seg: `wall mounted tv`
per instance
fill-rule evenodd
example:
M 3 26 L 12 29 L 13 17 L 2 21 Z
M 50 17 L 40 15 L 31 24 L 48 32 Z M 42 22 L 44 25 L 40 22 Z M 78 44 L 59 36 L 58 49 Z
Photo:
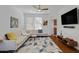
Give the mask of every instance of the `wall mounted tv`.
M 62 15 L 61 14 L 61 19 L 62 25 L 74 24 L 78 24 L 77 13 L 77 8 L 76 8 L 72 10 Z

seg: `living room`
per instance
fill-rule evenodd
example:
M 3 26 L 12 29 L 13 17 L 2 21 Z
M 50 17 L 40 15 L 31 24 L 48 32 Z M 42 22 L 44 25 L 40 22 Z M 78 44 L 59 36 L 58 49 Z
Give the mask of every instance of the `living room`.
M 79 25 L 77 24 L 62 25 L 61 22 L 61 15 L 62 15 L 75 8 L 79 8 L 79 6 L 77 5 L 1 5 L 0 8 L 0 25 L 1 23 L 0 28 L 0 40 L 1 38 L 0 42 L 1 40 L 0 46 L 1 44 L 0 51 L 4 52 L 3 51 L 13 50 L 11 51 L 16 50 L 14 51 L 15 53 L 18 48 L 19 50 L 19 52 L 24 52 L 22 53 L 27 52 L 25 53 L 29 52 L 32 53 L 30 52 L 35 52 L 33 53 L 38 52 L 38 53 L 41 52 L 48 52 L 50 53 L 60 51 L 58 52 L 62 52 L 60 48 L 58 47 L 57 46 L 54 42 L 50 43 L 52 46 L 52 43 L 54 44 L 55 48 L 47 47 L 47 50 L 46 48 L 45 50 L 40 47 L 35 47 L 35 49 L 38 49 L 36 50 L 32 49 L 33 47 L 32 45 L 27 48 L 26 47 L 22 49 L 21 48 L 25 45 L 22 45 L 26 43 L 27 46 L 27 43 L 29 44 L 29 42 L 27 42 L 26 41 L 27 41 L 29 37 L 31 38 L 33 37 L 33 44 L 36 45 L 38 44 L 34 43 L 34 41 L 36 38 L 36 36 L 40 36 L 40 40 L 40 41 L 37 40 L 40 45 L 41 47 L 41 44 L 43 43 L 40 44 L 39 42 L 41 41 L 42 42 L 46 39 L 47 38 L 50 40 L 48 41 L 47 39 L 47 42 L 52 42 L 51 41 L 49 37 L 52 35 L 56 35 L 61 35 L 61 32 L 64 38 L 68 37 L 66 38 L 71 38 L 78 42 L 79 42 L 78 38 L 79 39 L 78 35 L 79 33 L 78 34 Z M 56 20 L 57 25 L 55 25 L 55 27 L 58 29 L 54 29 L 54 25 L 54 20 Z M 69 27 L 71 27 L 69 28 L 64 28 L 64 26 Z M 11 37 L 13 38 L 7 36 L 12 36 L 10 35 L 14 35 L 14 36 Z M 54 34 L 54 31 L 54 30 L 58 30 L 56 31 L 55 31 L 56 33 Z M 72 27 L 70 26 L 74 27 L 76 28 L 70 28 Z M 14 33 L 15 33 L 17 35 L 15 36 Z M 17 36 L 18 39 L 16 39 L 16 37 Z M 42 39 L 43 36 L 43 41 L 41 39 Z M 31 40 L 30 38 L 31 42 L 32 42 L 32 39 Z M 44 48 L 46 47 L 45 46 L 43 46 Z M 25 49 L 27 49 L 27 50 L 26 52 Z M 77 49 L 79 49 L 78 46 Z M 32 48 L 28 48 L 31 47 L 32 47 Z M 51 50 L 53 49 L 53 51 Z M 32 21 L 29 21 L 30 20 Z M 26 40 L 23 40 L 24 39 Z M 58 50 L 55 50 L 56 49 Z M 38 51 L 39 49 L 39 52 Z

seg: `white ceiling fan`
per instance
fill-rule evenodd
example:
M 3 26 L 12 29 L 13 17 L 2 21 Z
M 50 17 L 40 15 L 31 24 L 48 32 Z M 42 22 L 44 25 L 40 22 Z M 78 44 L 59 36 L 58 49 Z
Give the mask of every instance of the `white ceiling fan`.
M 33 8 L 37 9 L 38 12 L 44 11 L 48 11 L 48 8 L 43 6 L 44 5 L 34 5 Z

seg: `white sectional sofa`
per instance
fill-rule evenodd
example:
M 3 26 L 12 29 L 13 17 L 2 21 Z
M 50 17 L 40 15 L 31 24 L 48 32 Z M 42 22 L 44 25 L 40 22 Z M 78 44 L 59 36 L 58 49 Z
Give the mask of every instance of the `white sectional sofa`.
M 4 39 L 2 43 L 0 43 L 0 51 L 10 51 L 13 50 L 11 51 L 16 50 L 30 37 L 30 34 L 26 34 L 21 32 L 22 31 L 15 31 L 17 32 L 13 32 L 17 35 L 17 40 L 8 40 Z

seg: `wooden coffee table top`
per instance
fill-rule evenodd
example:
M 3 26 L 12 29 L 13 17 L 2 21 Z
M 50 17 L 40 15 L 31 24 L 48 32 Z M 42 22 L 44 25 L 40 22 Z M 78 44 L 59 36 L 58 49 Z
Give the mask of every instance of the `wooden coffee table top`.
M 78 51 L 74 48 L 70 47 L 65 44 L 62 43 L 60 39 L 53 35 L 52 34 L 51 38 L 56 44 L 63 52 L 64 53 L 72 53 L 79 52 L 79 51 Z

